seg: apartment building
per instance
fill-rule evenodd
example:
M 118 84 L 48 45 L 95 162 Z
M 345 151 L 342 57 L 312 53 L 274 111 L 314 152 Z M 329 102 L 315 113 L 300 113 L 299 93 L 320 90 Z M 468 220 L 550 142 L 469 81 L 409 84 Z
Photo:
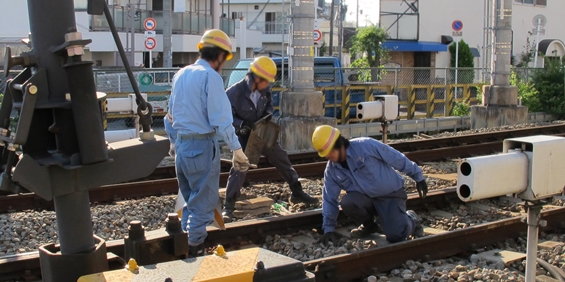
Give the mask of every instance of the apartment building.
M 134 59 L 129 62 L 135 66 L 149 66 L 149 52 L 144 46 L 145 39 L 143 23 L 146 18 L 154 18 L 156 22 L 156 46 L 152 53 L 152 66 L 157 67 L 163 66 L 163 0 L 109 0 L 110 9 L 122 42 L 127 50 L 133 46 L 134 54 Z M 212 6 L 223 0 L 173 0 L 172 33 L 172 48 L 173 66 L 181 66 L 189 64 L 195 61 L 198 55 L 196 46 L 205 30 L 211 29 L 213 25 L 214 15 Z M 86 58 L 94 61 L 96 66 L 120 66 L 121 62 L 106 20 L 103 16 L 91 16 L 86 13 L 87 0 L 75 0 L 75 12 L 78 31 L 82 33 L 84 38 L 88 38 L 94 41 L 86 47 Z M 4 56 L 4 47 L 9 46 L 14 50 L 13 55 L 27 49 L 19 40 L 29 35 L 29 24 L 27 16 L 27 1 L 0 0 L 0 9 L 4 12 L 0 20 L 0 56 Z M 262 47 L 261 32 L 251 30 L 236 28 L 239 19 L 231 18 L 218 14 L 219 20 L 219 27 L 232 37 L 233 49 L 236 58 L 240 58 L 241 48 L 245 51 L 244 57 L 252 55 L 253 49 Z M 133 13 L 133 26 L 135 33 L 133 42 L 126 32 L 132 25 L 129 19 Z M 135 8 L 130 14 L 129 8 L 130 4 Z M 243 41 L 237 39 L 242 37 L 246 39 Z

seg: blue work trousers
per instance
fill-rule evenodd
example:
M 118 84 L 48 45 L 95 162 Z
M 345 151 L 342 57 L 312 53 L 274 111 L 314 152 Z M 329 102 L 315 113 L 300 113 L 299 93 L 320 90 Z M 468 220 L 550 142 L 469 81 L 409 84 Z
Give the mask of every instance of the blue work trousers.
M 362 224 L 373 219 L 374 216 L 378 216 L 381 228 L 388 241 L 392 243 L 400 242 L 404 240 L 414 233 L 415 227 L 415 223 L 406 213 L 406 206 L 407 194 L 403 188 L 387 195 L 375 198 L 371 198 L 364 194 L 359 192 L 349 192 L 343 196 L 341 203 L 341 207 L 344 213 L 358 225 Z
M 177 137 L 177 131 L 173 129 L 172 125 L 169 121 L 167 117 L 166 115 L 164 119 L 164 124 L 166 132 L 170 142 L 170 149 L 169 154 L 172 158 L 176 156 L 175 149 L 175 145 Z M 183 207 L 182 212 L 181 225 L 183 230 L 187 230 L 186 229 L 188 218 L 188 212 L 186 204 Z
M 292 166 L 287 153 L 277 142 L 272 148 L 264 148 L 261 154 L 266 157 L 271 164 L 277 169 L 277 171 L 286 182 L 290 184 L 294 184 L 298 182 L 298 174 Z M 240 196 L 240 192 L 246 177 L 247 172 L 238 171 L 231 167 L 226 188 L 226 198 L 231 198 L 236 199 Z M 240 136 L 239 140 L 243 150 L 245 150 L 249 138 L 249 134 L 245 136 Z
M 204 242 L 207 236 L 206 227 L 214 221 L 214 211 L 219 200 L 220 153 L 218 141 L 215 133 L 203 135 L 178 135 L 175 144 L 176 155 L 175 160 L 176 170 L 180 191 L 186 203 L 186 209 L 183 209 L 183 227 L 188 233 L 189 245 L 198 245 Z

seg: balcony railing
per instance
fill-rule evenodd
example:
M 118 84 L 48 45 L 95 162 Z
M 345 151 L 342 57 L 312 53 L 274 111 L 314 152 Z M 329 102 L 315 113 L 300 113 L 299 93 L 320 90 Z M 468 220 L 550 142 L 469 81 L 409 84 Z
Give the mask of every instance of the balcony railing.
M 172 34 L 203 34 L 204 31 L 212 28 L 212 16 L 210 15 L 188 12 L 183 13 L 173 13 L 172 20 Z M 163 31 L 163 11 L 137 10 L 135 17 L 134 26 L 135 30 L 140 33 L 144 31 L 143 24 L 143 20 L 150 17 L 156 19 L 156 32 L 161 35 Z M 130 26 L 128 15 L 129 15 L 127 7 L 119 6 L 110 6 L 111 13 L 118 31 L 125 32 Z M 91 15 L 90 29 L 93 31 L 109 31 L 109 26 L 104 16 Z M 235 24 L 234 20 L 225 18 L 220 18 L 220 28 L 230 36 L 235 36 Z
M 249 29 L 254 30 L 258 30 L 263 32 L 263 34 L 284 34 L 282 33 L 287 34 L 289 33 L 289 27 L 288 23 L 284 22 L 269 21 L 265 22 L 254 22 L 249 28 Z M 239 22 L 236 22 L 236 28 L 239 28 Z

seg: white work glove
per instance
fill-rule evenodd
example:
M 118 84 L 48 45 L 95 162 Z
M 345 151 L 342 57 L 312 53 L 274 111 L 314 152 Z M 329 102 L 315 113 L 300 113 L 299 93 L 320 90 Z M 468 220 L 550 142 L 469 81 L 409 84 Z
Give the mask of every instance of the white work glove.
M 250 168 L 255 168 L 258 166 L 249 163 L 249 161 L 246 155 L 244 154 L 242 149 L 241 148 L 234 151 L 233 150 L 233 155 L 232 162 L 233 166 L 237 171 L 241 171 L 245 172 L 246 171 Z

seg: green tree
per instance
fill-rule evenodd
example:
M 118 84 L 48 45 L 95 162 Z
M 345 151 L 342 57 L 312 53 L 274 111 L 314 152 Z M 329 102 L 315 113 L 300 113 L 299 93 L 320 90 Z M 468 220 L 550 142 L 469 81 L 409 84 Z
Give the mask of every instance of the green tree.
M 458 68 L 464 68 L 458 71 L 458 83 L 463 84 L 474 83 L 474 70 L 468 68 L 474 68 L 474 57 L 468 44 L 463 40 L 461 40 L 458 45 L 459 52 L 458 57 Z M 451 55 L 451 67 L 455 69 L 456 55 L 456 43 L 452 43 L 449 47 L 449 51 Z M 452 73 L 453 77 L 455 77 L 455 72 L 453 69 Z
M 319 56 L 321 57 L 325 56 L 326 51 L 327 47 L 325 42 L 324 41 L 319 49 Z
M 360 54 L 360 58 L 356 59 L 352 64 L 353 67 L 366 67 L 371 68 L 370 72 L 365 71 L 361 78 L 366 81 L 377 81 L 379 72 L 377 68 L 381 67 L 381 63 L 387 55 L 387 51 L 383 48 L 383 44 L 386 40 L 387 34 L 384 29 L 371 24 L 370 26 L 359 28 L 357 30 L 357 34 L 350 39 L 351 45 L 350 51 L 353 58 Z
M 538 92 L 533 83 L 519 77 L 515 71 L 512 71 L 510 80 L 510 84 L 516 86 L 518 89 L 518 96 L 522 103 L 522 105 L 526 106 L 530 112 L 539 112 L 543 111 L 541 104 L 539 100 Z
M 554 115 L 558 118 L 565 118 L 565 109 L 564 74 L 563 66 L 560 61 L 547 61 L 546 65 L 546 69 L 538 71 L 533 75 L 532 83 L 537 93 L 537 100 L 539 101 L 540 109 L 545 112 Z

